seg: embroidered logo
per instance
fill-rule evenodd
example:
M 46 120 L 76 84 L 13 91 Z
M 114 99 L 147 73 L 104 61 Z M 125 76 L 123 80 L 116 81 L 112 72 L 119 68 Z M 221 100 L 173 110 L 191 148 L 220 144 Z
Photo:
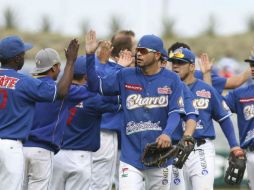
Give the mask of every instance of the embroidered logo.
M 10 77 L 9 77 L 5 75 L 4 76 L 0 76 L 0 87 L 3 88 L 13 89 L 14 91 L 16 84 L 19 80 L 18 78 Z
M 128 177 L 128 168 L 122 168 L 122 177 Z
M 157 123 L 153 123 L 150 121 L 144 122 L 142 121 L 138 123 L 136 123 L 133 121 L 129 121 L 127 124 L 126 130 L 126 134 L 129 135 L 133 134 L 134 133 L 145 131 L 153 130 L 154 131 L 162 131 L 162 128 L 160 126 L 160 121 L 156 122 Z
M 254 116 L 254 105 L 252 104 L 250 105 L 248 105 L 243 108 L 243 112 L 245 119 L 245 120 L 249 120 L 253 118 Z
M 170 87 L 164 86 L 166 87 L 159 87 L 157 90 L 158 94 L 164 94 L 169 95 L 167 94 L 172 94 L 172 91 Z
M 207 91 L 203 89 L 204 90 L 198 91 L 196 91 L 196 95 L 200 97 L 207 98 L 211 99 L 209 98 L 211 98 L 211 94 L 210 91 Z
M 133 84 L 125 84 L 125 88 L 128 90 L 137 91 L 139 92 L 143 90 L 143 87 L 141 85 Z
M 209 99 L 204 98 L 200 98 L 198 99 L 194 99 L 193 101 L 193 105 L 195 108 L 196 109 L 204 109 L 208 108 L 209 104 Z

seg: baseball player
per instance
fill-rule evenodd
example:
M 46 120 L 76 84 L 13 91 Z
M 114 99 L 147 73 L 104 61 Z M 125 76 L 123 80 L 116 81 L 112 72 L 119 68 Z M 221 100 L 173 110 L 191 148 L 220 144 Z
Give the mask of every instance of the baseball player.
M 215 149 L 212 141 L 215 139 L 215 133 L 212 118 L 219 122 L 231 148 L 231 152 L 239 149 L 230 117 L 229 109 L 223 101 L 222 98 L 213 87 L 194 77 L 195 67 L 195 55 L 191 51 L 186 48 L 180 48 L 171 53 L 169 60 L 173 63 L 173 71 L 177 73 L 184 82 L 188 85 L 194 96 L 193 104 L 199 111 L 199 116 L 195 133 L 192 135 L 197 139 L 197 144 L 194 150 L 190 155 L 183 168 L 184 176 L 184 180 L 186 185 L 186 189 L 204 190 L 205 189 L 213 189 L 214 177 L 214 169 Z M 180 128 L 176 129 L 180 131 Z
M 64 74 L 57 86 L 53 84 L 38 80 L 16 72 L 23 67 L 24 61 L 24 56 L 26 51 L 32 48 L 32 45 L 28 43 L 24 43 L 18 36 L 10 36 L 0 40 L 0 59 L 1 63 L 0 74 L 0 110 L 1 108 L 0 117 L 0 189 L 17 190 L 22 189 L 23 176 L 24 170 L 24 159 L 22 142 L 26 139 L 31 128 L 34 115 L 35 106 L 36 102 L 51 102 L 58 98 L 63 98 L 67 92 L 72 79 L 73 63 L 76 57 L 78 49 L 78 45 L 77 40 L 72 40 L 66 52 L 67 62 Z
M 232 112 L 237 114 L 239 132 L 240 140 L 240 147 L 246 150 L 247 162 L 247 171 L 249 183 L 251 190 L 254 190 L 254 182 L 253 178 L 254 166 L 254 123 L 253 125 L 254 119 L 254 103 L 253 105 L 254 90 L 253 85 L 250 85 L 245 87 L 236 89 L 228 93 L 228 94 L 225 98 L 225 100 L 227 104 Z M 252 78 L 254 78 L 254 57 L 253 55 L 250 59 L 246 59 L 245 62 L 248 62 L 250 65 L 252 73 Z
M 212 68 L 212 62 L 209 61 L 208 56 L 207 54 L 201 54 L 200 69 L 202 70 L 195 70 L 195 77 L 199 79 L 203 80 L 214 87 L 219 93 L 220 94 L 222 94 L 223 90 L 226 89 L 232 89 L 236 88 L 240 86 L 248 80 L 251 74 L 250 69 L 248 69 L 242 73 L 238 75 L 232 77 L 226 78 L 218 76 Z M 179 42 L 176 42 L 169 47 L 168 51 L 169 53 L 181 47 L 191 50 L 189 46 L 187 44 Z
M 145 189 L 169 189 L 170 185 L 170 178 L 171 172 L 170 161 L 161 168 L 148 168 L 143 165 L 140 160 L 146 144 L 157 141 L 158 147 L 169 147 L 171 144 L 171 134 L 177 126 L 180 120 L 180 114 L 184 113 L 183 104 L 181 84 L 180 80 L 177 75 L 167 70 L 160 67 L 159 62 L 163 48 L 163 43 L 161 39 L 154 35 L 146 35 L 141 38 L 136 49 L 136 59 L 138 67 L 134 68 L 125 68 L 121 70 L 115 75 L 105 78 L 98 78 L 95 72 L 94 63 L 94 53 L 97 46 L 95 31 L 90 31 L 86 37 L 87 66 L 88 80 L 89 88 L 96 91 L 100 91 L 101 94 L 115 95 L 120 94 L 124 115 L 124 127 L 121 134 L 121 151 L 119 175 L 119 189 L 143 189 L 143 177 L 145 180 Z M 109 77 L 111 78 L 111 82 L 107 82 Z
M 57 153 L 60 149 L 61 143 L 62 143 L 65 124 L 68 117 L 68 110 L 83 100 L 86 100 L 90 95 L 86 87 L 84 86 L 71 85 L 67 96 L 62 100 L 57 100 L 51 103 L 36 103 L 34 120 L 33 121 L 32 128 L 29 134 L 28 138 L 24 144 L 24 151 L 26 162 L 26 174 L 25 179 L 27 182 L 23 184 L 29 189 L 48 189 L 50 179 L 52 175 L 53 161 L 53 155 Z M 54 50 L 50 48 L 40 50 L 35 56 L 36 66 L 32 72 L 39 80 L 54 84 L 60 71 L 60 59 L 58 53 Z
M 105 97 L 95 93 L 90 93 L 89 97 L 79 103 L 74 107 L 69 110 L 69 117 L 67 121 L 67 126 L 64 131 L 63 144 L 60 151 L 55 155 L 54 160 L 53 177 L 51 183 L 51 189 L 54 190 L 62 189 L 69 190 L 87 190 L 90 188 L 92 167 L 92 153 L 98 150 L 100 146 L 100 125 L 103 112 L 115 112 L 120 110 L 119 98 L 115 97 Z M 73 85 L 85 85 L 86 81 L 86 56 L 81 56 L 77 58 L 74 67 L 74 72 Z
M 113 179 L 111 179 L 115 174 L 117 158 L 117 150 L 118 146 L 117 133 L 118 129 L 123 127 L 123 114 L 121 110 L 119 113 L 105 113 L 102 115 L 101 130 L 101 145 L 99 150 L 92 153 L 93 164 L 92 169 L 92 179 L 90 189 L 93 190 L 112 190 L 112 185 Z M 132 45 L 131 37 L 123 35 L 120 37 L 115 37 L 113 42 L 114 48 L 108 48 L 103 46 L 104 42 L 99 45 L 100 50 L 96 52 L 98 56 L 99 61 L 96 61 L 96 71 L 99 76 L 103 77 L 114 74 L 124 67 L 118 63 L 120 51 L 127 49 L 131 51 Z M 104 55 L 108 55 L 108 57 L 102 56 Z

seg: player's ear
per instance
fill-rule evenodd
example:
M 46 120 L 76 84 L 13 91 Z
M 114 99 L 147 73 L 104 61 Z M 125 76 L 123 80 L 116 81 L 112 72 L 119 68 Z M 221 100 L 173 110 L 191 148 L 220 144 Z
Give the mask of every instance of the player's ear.
M 161 58 L 161 53 L 157 52 L 156 51 L 155 56 L 155 57 L 158 62 Z
M 195 64 L 192 64 L 191 62 L 190 67 L 190 71 L 193 72 L 195 71 Z

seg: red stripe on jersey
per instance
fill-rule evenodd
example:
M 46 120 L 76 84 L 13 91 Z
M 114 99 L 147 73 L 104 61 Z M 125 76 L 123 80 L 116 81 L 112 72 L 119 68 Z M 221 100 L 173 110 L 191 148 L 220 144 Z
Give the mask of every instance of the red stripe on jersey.
M 247 98 L 243 98 L 239 99 L 239 102 L 242 103 L 247 103 L 254 102 L 254 97 L 251 97 Z

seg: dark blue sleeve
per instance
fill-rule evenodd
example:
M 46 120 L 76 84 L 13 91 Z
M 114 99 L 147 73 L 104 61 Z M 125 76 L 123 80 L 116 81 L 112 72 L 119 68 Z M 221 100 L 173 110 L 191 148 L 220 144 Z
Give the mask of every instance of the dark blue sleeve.
M 236 146 L 240 146 L 239 145 L 236 138 L 235 133 L 231 119 L 229 117 L 227 118 L 221 122 L 220 123 L 222 130 L 227 139 L 228 142 L 230 146 L 230 148 L 232 148 Z
M 169 136 L 170 137 L 171 137 L 173 133 L 179 124 L 180 120 L 180 114 L 177 112 L 173 112 L 169 114 L 167 121 L 167 125 L 165 129 L 163 130 L 162 134 L 165 134 Z
M 111 75 L 103 77 L 99 77 L 96 72 L 95 67 L 95 55 L 93 54 L 87 54 L 86 57 L 86 64 L 88 80 L 88 89 L 94 92 L 98 92 L 103 95 L 119 95 L 120 93 L 120 80 L 121 82 L 120 72 L 114 73 L 111 74 Z
M 20 89 L 23 97 L 28 100 L 32 100 L 36 102 L 52 102 L 55 100 L 56 96 L 56 90 L 57 92 L 56 83 L 54 82 L 49 82 L 43 81 L 36 79 L 28 77 L 26 79 L 21 82 L 24 82 L 20 85 Z
M 75 85 L 71 85 L 68 92 L 67 99 L 70 104 L 70 106 L 74 106 L 83 100 L 90 96 L 91 96 L 92 93 L 88 91 L 88 90 L 85 86 Z
M 236 100 L 235 102 L 236 98 L 235 91 L 230 91 L 224 98 L 225 102 L 226 102 L 230 109 L 233 113 L 236 113 L 237 106 L 236 105 Z
M 211 74 L 212 82 L 212 86 L 217 90 L 219 94 L 223 94 L 222 93 L 225 87 L 227 79 L 223 77 L 218 76 L 218 74 L 214 71 L 212 70 Z
M 186 121 L 191 119 L 197 122 L 198 120 L 198 115 L 196 114 L 190 114 L 186 115 L 186 116 L 184 120 Z

